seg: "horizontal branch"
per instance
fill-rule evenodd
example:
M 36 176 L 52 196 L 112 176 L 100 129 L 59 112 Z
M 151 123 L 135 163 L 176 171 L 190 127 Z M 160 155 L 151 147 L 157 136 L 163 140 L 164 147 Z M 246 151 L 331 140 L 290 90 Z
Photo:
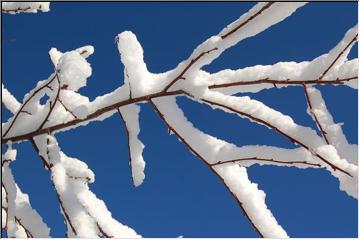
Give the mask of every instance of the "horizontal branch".
M 179 95 L 183 95 L 185 91 L 179 90 L 165 92 L 163 91 L 134 98 L 123 100 L 108 106 L 101 108 L 90 114 L 86 118 L 80 119 L 75 119 L 68 122 L 59 124 L 28 133 L 10 137 L 8 138 L 3 138 L 11 127 L 18 116 L 19 112 L 15 115 L 15 119 L 13 119 L 8 129 L 5 133 L 2 139 L 2 145 L 10 141 L 15 142 L 25 140 L 29 140 L 34 137 L 39 135 L 46 134 L 50 132 L 54 132 L 68 127 L 77 125 L 96 118 L 100 116 L 105 113 L 116 110 L 120 107 L 149 100 L 149 99 L 167 96 Z M 343 84 L 343 82 L 349 81 L 357 79 L 357 77 L 353 77 L 349 78 L 332 80 L 283 80 L 263 79 L 251 81 L 246 81 L 214 85 L 211 85 L 207 88 L 212 89 L 228 87 L 238 85 L 244 85 L 259 84 L 263 83 L 296 85 L 311 84 Z M 20 110 L 26 105 L 27 101 L 22 106 Z M 51 80 L 55 79 L 55 77 Z
M 285 161 L 273 159 L 264 158 L 254 157 L 250 157 L 246 158 L 236 159 L 231 160 L 219 161 L 217 163 L 209 164 L 212 166 L 220 165 L 228 163 L 236 163 L 246 161 L 250 161 L 254 160 L 257 161 L 270 162 L 284 164 L 293 165 L 297 164 L 301 164 L 308 165 L 314 167 L 321 167 L 321 165 L 319 164 L 312 163 L 305 161 Z
M 349 81 L 358 79 L 358 77 L 351 77 L 349 78 L 338 79 L 324 80 L 317 79 L 297 80 L 293 80 L 289 79 L 285 80 L 278 80 L 266 78 L 257 80 L 245 81 L 240 81 L 227 83 L 219 84 L 214 84 L 207 87 L 210 89 L 223 88 L 228 87 L 244 85 L 249 85 L 262 84 L 266 83 L 275 85 L 292 85 L 323 84 L 328 84 L 343 85 L 344 83 Z

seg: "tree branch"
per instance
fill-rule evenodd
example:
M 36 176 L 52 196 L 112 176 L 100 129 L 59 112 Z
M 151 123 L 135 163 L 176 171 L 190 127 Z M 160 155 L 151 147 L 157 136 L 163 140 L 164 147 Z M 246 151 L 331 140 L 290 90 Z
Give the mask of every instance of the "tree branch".
M 215 166 L 224 164 L 229 163 L 236 163 L 244 161 L 253 161 L 251 160 L 259 161 L 270 162 L 283 164 L 288 165 L 302 164 L 307 165 L 314 167 L 319 167 L 320 169 L 321 165 L 320 164 L 316 164 L 305 161 L 285 161 L 273 159 L 264 158 L 254 157 L 249 157 L 245 158 L 229 160 L 221 161 L 216 162 L 218 163 L 210 164 L 210 166 Z
M 173 127 L 168 123 L 164 116 L 157 107 L 154 102 L 150 99 L 149 98 L 149 102 L 155 111 L 162 120 L 169 130 L 170 129 L 173 133 L 177 134 L 176 135 L 186 147 L 212 171 L 224 185 L 231 194 L 235 200 L 238 204 L 242 211 L 245 216 L 251 224 L 256 232 L 262 237 L 264 237 L 264 236 L 252 221 L 239 199 L 236 196 L 230 189 L 226 184 L 224 180 L 212 167 L 201 154 L 196 151 Z
M 239 111 L 229 106 L 209 100 L 202 98 L 200 100 L 211 105 L 220 107 L 222 108 L 246 117 L 254 121 L 262 124 L 274 130 L 284 136 L 290 141 L 299 145 L 310 151 L 313 155 L 317 157 L 327 164 L 335 171 L 337 170 L 351 177 L 353 177 L 350 173 L 336 166 L 332 163 L 316 152 L 312 148 L 308 146 L 304 143 L 294 138 L 275 126 L 263 120 L 245 112 Z
M 319 84 L 323 85 L 328 84 L 343 85 L 344 83 L 345 82 L 358 79 L 358 77 L 352 77 L 348 78 L 338 79 L 325 80 L 315 79 L 297 80 L 293 80 L 289 79 L 285 80 L 278 80 L 266 78 L 257 80 L 243 81 L 219 84 L 215 84 L 208 86 L 209 89 L 213 89 L 229 87 L 236 86 L 247 85 L 264 84 L 264 83 L 280 85 L 298 85 Z
M 27 236 L 27 238 L 33 238 L 33 234 L 22 224 L 20 220 L 22 219 L 18 219 L 15 215 L 14 217 L 15 218 L 15 222 L 17 222 L 24 230 Z

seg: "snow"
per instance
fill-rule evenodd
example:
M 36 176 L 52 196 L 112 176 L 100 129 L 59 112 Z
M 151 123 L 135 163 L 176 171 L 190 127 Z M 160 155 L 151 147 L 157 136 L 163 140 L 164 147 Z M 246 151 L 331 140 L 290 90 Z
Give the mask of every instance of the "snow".
M 269 209 L 267 207 L 265 203 L 265 199 L 266 195 L 263 191 L 258 189 L 257 184 L 251 182 L 248 177 L 247 173 L 246 168 L 235 165 L 224 165 L 220 166 L 215 166 L 214 168 L 217 173 L 221 176 L 227 186 L 230 190 L 241 202 L 243 207 L 246 211 L 249 217 L 256 227 L 259 228 L 262 234 L 266 238 L 288 238 L 287 234 L 281 226 L 279 225 Z
M 13 95 L 5 88 L 3 82 L 2 85 L 2 101 L 10 112 L 14 113 L 19 109 L 21 105 Z
M 57 65 L 57 69 L 59 73 L 60 83 L 61 81 L 61 86 L 67 89 L 71 90 L 76 91 L 82 87 L 86 86 L 87 78 L 91 76 L 92 70 L 89 63 L 76 51 L 71 51 L 63 54 L 60 58 Z
M 246 169 L 236 164 L 223 164 L 225 165 L 213 166 L 214 169 L 224 181 L 224 183 L 235 196 L 242 205 L 249 216 L 250 219 L 265 237 L 274 238 L 286 238 L 287 234 L 277 222 L 268 208 L 265 203 L 265 196 L 264 192 L 257 189 L 256 184 L 251 183 L 248 178 L 246 173 Z M 159 99 L 153 99 L 154 103 L 164 117 L 166 121 L 177 134 L 198 153 L 209 164 L 218 162 L 213 158 L 223 154 L 225 159 L 232 159 L 231 155 L 237 150 L 235 145 L 227 143 L 226 142 L 205 134 L 193 126 L 186 118 L 181 110 L 177 105 L 174 97 L 166 97 Z
M 15 218 L 20 220 L 22 225 L 35 237 L 49 237 L 49 232 L 50 230 L 47 226 L 43 221 L 40 215 L 34 210 L 32 208 L 27 194 L 23 193 L 15 182 L 12 172 L 9 166 L 11 162 L 3 162 L 2 167 L 2 202 L 6 202 L 7 211 L 6 213 L 8 221 L 7 226 L 7 233 L 8 237 L 15 237 L 26 238 L 27 236 L 23 228 L 17 222 Z M 9 148 L 2 157 L 2 160 L 7 159 L 12 159 L 14 162 L 16 155 L 16 150 Z M 4 225 L 5 219 L 2 219 Z
M 48 12 L 50 9 L 50 2 L 2 2 L 1 5 L 2 12 L 4 12 L 4 11 L 8 13 L 13 14 L 24 12 L 29 13 L 37 13 L 37 11 Z
M 299 62 L 281 62 L 266 66 L 258 65 L 236 70 L 227 69 L 212 74 L 200 69 L 220 56 L 224 51 L 243 40 L 256 35 L 285 19 L 306 3 L 300 2 L 260 2 L 245 14 L 222 30 L 217 36 L 212 36 L 197 46 L 189 57 L 167 72 L 155 74 L 148 71 L 144 58 L 144 51 L 135 34 L 129 31 L 118 34 L 116 40 L 121 61 L 124 65 L 124 84 L 111 92 L 97 97 L 92 101 L 77 91 L 85 86 L 93 71 L 87 59 L 94 51 L 93 46 L 86 46 L 64 53 L 53 47 L 49 52 L 50 59 L 55 67 L 55 71 L 48 79 L 38 82 L 37 86 L 23 97 L 23 105 L 2 85 L 2 103 L 15 115 L 2 124 L 3 139 L 37 132 L 41 123 L 45 122 L 42 128 L 59 127 L 52 135 L 39 135 L 34 138 L 35 144 L 49 171 L 68 229 L 68 237 L 141 237 L 132 229 L 114 219 L 104 203 L 87 186 L 95 181 L 95 175 L 83 161 L 66 155 L 59 146 L 54 134 L 88 124 L 93 121 L 103 121 L 118 111 L 124 121 L 128 137 L 130 163 L 134 185 L 139 186 L 144 180 L 145 161 L 142 156 L 144 145 L 139 138 L 140 128 L 139 116 L 141 103 L 151 101 L 169 126 L 170 130 L 223 181 L 226 187 L 241 205 L 251 222 L 266 238 L 287 238 L 287 234 L 265 204 L 265 193 L 249 180 L 246 168 L 255 164 L 304 168 L 325 168 L 340 181 L 340 189 L 357 199 L 358 189 L 357 145 L 348 143 L 339 123 L 335 123 L 318 89 L 312 84 L 306 85 L 313 112 L 324 129 L 331 145 L 327 145 L 314 129 L 299 125 L 290 117 L 246 96 L 231 96 L 238 93 L 257 92 L 275 87 L 293 86 L 292 81 L 327 81 L 353 78 L 343 84 L 357 90 L 358 59 L 347 60 L 347 56 L 357 34 L 357 26 L 348 30 L 342 40 L 329 52 L 309 61 Z M 277 131 L 300 147 L 292 149 L 286 149 L 273 146 L 237 146 L 200 131 L 189 121 L 176 103 L 176 96 L 158 97 L 153 96 L 178 90 L 184 91 L 177 96 L 186 96 L 193 100 L 239 116 Z M 2 201 L 9 209 L 8 213 L 1 212 L 9 218 L 9 236 L 26 237 L 26 230 L 14 219 L 17 215 L 24 225 L 39 235 L 48 235 L 49 231 L 41 218 L 31 207 L 27 195 L 22 193 L 14 181 L 9 165 L 17 156 L 9 141 L 8 149 L 3 156 L 4 165 L 2 171 L 9 194 L 9 203 L 3 196 Z M 16 14 L 19 7 L 27 12 L 48 11 L 49 3 L 44 2 L 22 3 L 6 2 L 1 8 Z M 274 80 L 275 84 L 266 83 L 239 85 L 218 88 L 213 85 L 241 83 L 263 79 Z M 40 104 L 40 98 L 49 97 L 45 104 Z M 60 127 L 68 123 L 75 123 Z
M 142 184 L 145 177 L 144 171 L 146 163 L 143 158 L 142 153 L 144 148 L 144 144 L 139 140 L 138 136 L 140 131 L 139 120 L 140 106 L 133 104 L 135 105 L 130 105 L 119 108 L 119 112 L 125 124 L 127 133 L 128 134 L 130 162 L 131 169 L 133 182 L 136 187 Z
M 112 218 L 104 203 L 100 200 L 96 198 L 95 194 L 90 191 L 88 184 L 95 181 L 95 175 L 84 162 L 78 159 L 70 157 L 63 153 L 60 148 L 55 137 L 50 135 L 34 137 L 35 143 L 39 150 L 39 155 L 45 159 L 50 166 L 51 177 L 57 194 L 59 199 L 61 212 L 62 212 L 67 223 L 68 229 L 67 233 L 69 237 L 76 237 L 97 238 L 101 233 L 98 227 L 99 224 L 105 230 L 110 232 L 109 235 L 120 237 L 140 237 L 135 231 Z

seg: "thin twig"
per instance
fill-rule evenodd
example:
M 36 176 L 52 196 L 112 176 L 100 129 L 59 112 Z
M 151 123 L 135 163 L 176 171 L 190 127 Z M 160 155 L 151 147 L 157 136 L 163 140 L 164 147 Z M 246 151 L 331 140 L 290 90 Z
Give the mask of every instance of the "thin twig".
M 39 92 L 53 82 L 53 81 L 56 77 L 56 75 L 54 75 L 52 79 L 51 79 L 46 83 L 42 86 L 40 87 L 32 93 L 30 97 L 26 99 L 24 103 L 20 108 L 19 110 L 14 117 L 11 122 L 9 126 L 5 132 L 2 136 L 3 139 L 8 133 L 11 129 L 16 121 L 18 117 L 30 100 Z
M 58 89 L 54 100 L 52 104 L 52 101 L 49 101 L 50 107 L 48 112 L 42 123 L 41 123 L 37 129 L 37 131 L 42 129 L 42 128 L 48 120 L 56 105 L 58 101 L 61 89 L 59 76 L 57 71 L 55 71 L 55 75 L 57 79 L 58 85 Z
M 183 80 L 185 79 L 184 76 L 186 73 L 192 66 L 194 64 L 204 56 L 214 51 L 218 50 L 218 48 L 216 47 L 207 51 L 205 51 L 201 53 L 196 57 L 190 61 L 190 62 L 179 75 L 175 78 L 164 88 L 163 92 L 167 92 L 169 88 L 177 82 L 177 81 L 182 79 Z
M 78 119 L 76 115 L 69 109 L 68 109 L 64 103 L 62 101 L 60 97 L 59 96 L 58 100 L 65 110 L 71 114 L 74 118 L 74 119 Z

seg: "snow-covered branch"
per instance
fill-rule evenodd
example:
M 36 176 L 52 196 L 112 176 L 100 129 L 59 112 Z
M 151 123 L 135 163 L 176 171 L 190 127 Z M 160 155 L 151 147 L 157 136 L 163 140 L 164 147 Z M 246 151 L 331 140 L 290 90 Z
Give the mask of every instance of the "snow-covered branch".
M 1 2 L 1 7 L 2 13 L 8 13 L 12 14 L 23 13 L 37 13 L 38 11 L 47 12 L 50 10 L 50 2 Z
M 31 206 L 28 195 L 22 192 L 15 182 L 10 166 L 11 162 L 16 159 L 16 150 L 12 149 L 10 145 L 6 152 L 2 157 L 2 225 L 5 229 L 8 237 L 26 238 L 39 237 L 49 237 L 49 232 L 50 230 L 44 222 L 41 217 Z
M 144 61 L 144 50 L 134 33 L 127 31 L 117 34 L 116 41 L 121 61 L 124 65 L 124 85 L 92 101 L 77 91 L 85 86 L 93 71 L 87 59 L 94 51 L 93 47 L 87 46 L 63 53 L 54 48 L 50 50 L 49 55 L 55 69 L 48 79 L 41 81 L 26 95 L 21 103 L 2 85 L 3 103 L 14 115 L 2 124 L 2 144 L 27 140 L 33 144 L 45 167 L 51 174 L 51 179 L 68 229 L 67 237 L 140 237 L 135 231 L 113 219 L 104 202 L 98 199 L 87 184 L 94 182 L 95 176 L 85 163 L 62 152 L 54 134 L 88 124 L 93 121 L 101 121 L 116 113 L 120 115 L 126 129 L 133 182 L 136 187 L 143 183 L 145 163 L 142 154 L 144 145 L 138 138 L 140 130 L 139 114 L 141 103 L 149 103 L 170 131 L 199 159 L 207 166 L 224 185 L 242 210 L 245 216 L 261 237 L 286 238 L 287 234 L 265 204 L 265 193 L 249 180 L 246 168 L 255 164 L 303 168 L 325 168 L 340 180 L 340 189 L 357 199 L 358 168 L 357 163 L 357 145 L 349 144 L 339 124 L 335 124 L 319 91 L 312 86 L 318 84 L 345 85 L 357 90 L 358 59 L 347 60 L 347 55 L 357 39 L 357 26 L 350 29 L 340 43 L 328 53 L 306 62 L 282 62 L 267 66 L 259 65 L 236 70 L 227 69 L 211 74 L 201 69 L 221 55 L 224 51 L 243 40 L 257 34 L 286 19 L 305 3 L 287 2 L 262 2 L 257 4 L 245 14 L 222 30 L 218 35 L 211 37 L 196 47 L 190 56 L 171 70 L 158 74 L 149 72 Z M 285 149 L 272 146 L 237 146 L 200 131 L 189 122 L 175 101 L 178 96 L 185 96 L 193 100 L 241 117 L 274 130 L 299 147 L 295 149 Z M 325 141 L 311 128 L 301 126 L 288 116 L 248 97 L 231 96 L 238 93 L 257 92 L 265 89 L 297 86 L 304 87 L 309 112 L 319 128 Z M 7 214 L 3 224 L 10 233 L 17 232 L 26 237 L 36 236 L 32 225 L 23 217 L 15 214 L 17 209 L 9 206 L 17 199 L 13 192 L 20 191 L 9 176 L 3 187 L 3 211 Z M 14 13 L 49 9 L 47 3 L 3 3 L 2 11 Z M 8 165 L 13 158 L 4 156 L 3 175 L 12 176 Z M 44 105 L 39 102 L 42 98 L 49 98 Z

